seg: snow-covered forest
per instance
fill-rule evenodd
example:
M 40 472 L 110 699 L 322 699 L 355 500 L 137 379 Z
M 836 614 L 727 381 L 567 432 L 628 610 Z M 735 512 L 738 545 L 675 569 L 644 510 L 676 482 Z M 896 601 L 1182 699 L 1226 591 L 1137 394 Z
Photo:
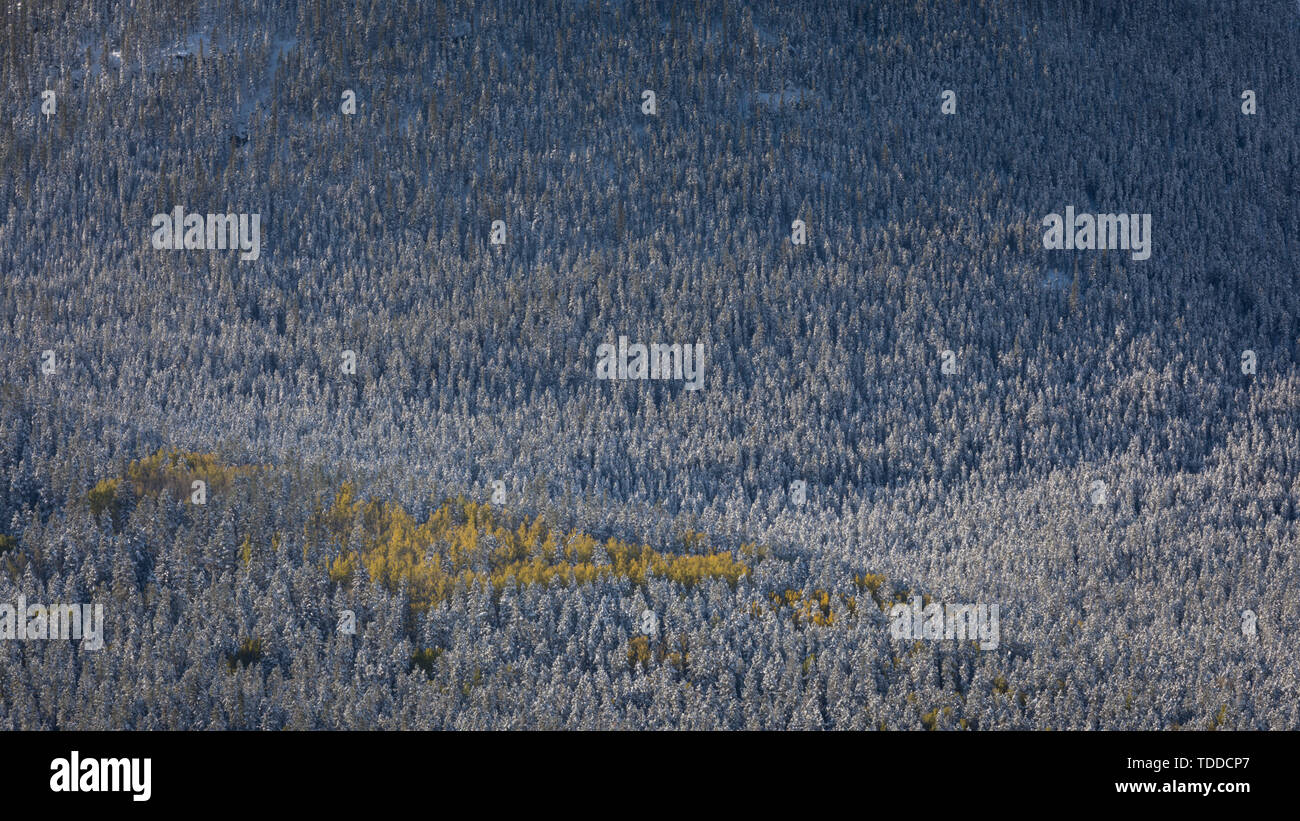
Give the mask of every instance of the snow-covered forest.
M 291 728 L 1300 729 L 1300 127 L 1300 8 L 1288 0 L 968 0 L 924 1 L 285 0 L 23 0 L 0 10 L 0 604 L 102 603 L 105 645 L 0 635 L 0 729 Z M 1043 218 L 1066 210 L 1151 216 L 1150 258 L 1115 250 L 1045 249 Z M 998 644 L 891 636 L 891 607 L 912 600 L 999 606 Z M 151 219 L 184 213 L 260 215 L 260 253 L 157 247 Z M 599 348 L 627 340 L 704 347 L 702 381 L 598 378 Z

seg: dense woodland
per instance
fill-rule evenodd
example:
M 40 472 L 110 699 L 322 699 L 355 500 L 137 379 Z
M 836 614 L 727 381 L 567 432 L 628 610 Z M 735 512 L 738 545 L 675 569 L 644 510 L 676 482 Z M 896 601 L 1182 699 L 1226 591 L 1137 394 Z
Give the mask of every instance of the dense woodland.
M 1300 368 L 1300 6 L 1290 0 L 845 2 L 431 0 L 27 1 L 0 13 L 0 601 L 104 603 L 106 646 L 97 652 L 62 640 L 0 640 L 0 728 L 357 728 L 1300 729 Z M 1001 606 L 1001 646 L 891 639 L 886 610 L 909 596 Z M 596 379 L 596 348 L 619 338 L 705 344 L 705 385 Z M 1152 255 L 1043 249 L 1042 218 L 1071 205 L 1080 211 L 1152 214 Z M 149 219 L 179 206 L 196 213 L 260 213 L 262 255 L 154 249 Z M 807 223 L 807 245 L 791 243 L 792 221 Z M 342 611 L 356 613 L 355 635 L 338 629 Z

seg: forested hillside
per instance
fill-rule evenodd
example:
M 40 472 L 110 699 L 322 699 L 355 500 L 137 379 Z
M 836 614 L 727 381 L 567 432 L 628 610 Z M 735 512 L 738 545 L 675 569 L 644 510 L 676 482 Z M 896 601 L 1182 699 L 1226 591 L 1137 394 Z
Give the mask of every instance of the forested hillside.
M 7 3 L 0 19 L 0 497 L 0 602 L 103 603 L 104 648 L 53 639 L 0 640 L 0 728 L 357 728 L 1300 729 L 1300 288 L 1300 6 L 1287 0 L 871 2 L 274 0 L 45 2 Z M 891 608 L 919 600 L 999 606 L 997 644 L 891 635 Z M 1044 217 L 1075 211 L 1151 216 L 1150 252 L 1045 248 Z M 260 215 L 259 249 L 160 248 L 154 218 L 188 213 Z M 701 381 L 600 376 L 600 347 L 702 344 Z

